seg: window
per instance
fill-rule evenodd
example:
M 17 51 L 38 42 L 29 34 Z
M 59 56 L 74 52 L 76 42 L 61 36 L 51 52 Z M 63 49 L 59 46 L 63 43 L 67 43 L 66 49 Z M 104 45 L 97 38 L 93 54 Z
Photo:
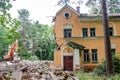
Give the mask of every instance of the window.
M 90 28 L 90 35 L 91 37 L 95 37 L 96 35 L 96 33 L 95 28 Z
M 109 35 L 112 36 L 113 36 L 113 28 L 111 26 L 109 29 Z
M 93 62 L 97 62 L 98 60 L 97 49 L 92 49 L 92 60 Z
M 66 12 L 65 11 L 64 16 L 66 19 L 70 18 L 71 15 L 70 12 Z
M 111 49 L 111 53 L 114 54 L 116 53 L 116 50 L 115 49 Z
M 86 28 L 82 28 L 82 37 L 88 37 L 88 29 Z
M 85 50 L 84 51 L 84 62 L 89 62 L 89 50 L 87 49 Z
M 68 38 L 71 37 L 71 29 L 64 29 L 64 38 Z

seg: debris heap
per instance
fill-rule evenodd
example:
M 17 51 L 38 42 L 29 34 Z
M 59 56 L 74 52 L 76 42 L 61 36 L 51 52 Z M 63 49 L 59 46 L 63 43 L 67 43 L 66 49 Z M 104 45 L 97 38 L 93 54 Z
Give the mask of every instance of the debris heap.
M 4 61 L 0 62 L 0 80 L 79 80 L 75 77 L 73 77 L 73 72 L 67 71 L 63 71 L 61 67 L 50 66 L 50 63 L 52 62 L 48 61 L 34 61 L 34 62 L 27 60 L 23 60 L 18 62 L 10 61 Z

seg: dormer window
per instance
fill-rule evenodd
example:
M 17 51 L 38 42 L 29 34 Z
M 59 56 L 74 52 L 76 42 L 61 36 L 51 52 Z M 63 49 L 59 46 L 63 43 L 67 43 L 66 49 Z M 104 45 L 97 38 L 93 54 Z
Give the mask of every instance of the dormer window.
M 65 12 L 64 14 L 64 18 L 69 19 L 71 15 L 70 12 Z

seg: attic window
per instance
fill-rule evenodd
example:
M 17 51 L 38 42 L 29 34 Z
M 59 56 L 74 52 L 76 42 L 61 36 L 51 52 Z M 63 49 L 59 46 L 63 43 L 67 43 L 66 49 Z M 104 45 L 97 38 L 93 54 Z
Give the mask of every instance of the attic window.
M 65 11 L 64 16 L 66 19 L 70 18 L 71 15 L 70 12 L 66 12 Z

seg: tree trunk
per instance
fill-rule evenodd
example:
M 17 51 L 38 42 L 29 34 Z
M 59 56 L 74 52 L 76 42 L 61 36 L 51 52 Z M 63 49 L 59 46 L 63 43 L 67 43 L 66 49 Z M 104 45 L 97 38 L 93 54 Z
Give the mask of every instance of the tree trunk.
M 109 32 L 108 28 L 109 30 L 108 25 L 108 20 L 107 11 L 106 4 L 106 0 L 101 0 L 102 12 L 102 19 L 103 25 L 104 37 L 105 51 L 106 67 L 106 72 L 107 76 L 110 76 L 114 74 L 113 65 L 112 57 L 111 50 L 111 46 L 109 34 Z

